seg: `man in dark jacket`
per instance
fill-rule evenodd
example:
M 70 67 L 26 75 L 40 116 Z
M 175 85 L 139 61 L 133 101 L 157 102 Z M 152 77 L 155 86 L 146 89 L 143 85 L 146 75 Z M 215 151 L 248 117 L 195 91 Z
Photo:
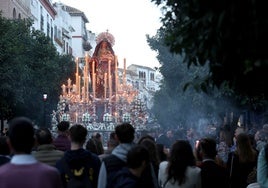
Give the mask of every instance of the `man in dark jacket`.
M 202 162 L 198 165 L 201 169 L 201 175 L 202 187 L 207 188 L 216 188 L 214 187 L 220 188 L 224 188 L 228 187 L 228 175 L 227 170 L 223 167 L 217 164 L 215 160 L 217 153 L 216 146 L 216 142 L 214 139 L 210 138 L 202 138 L 199 142 L 198 146 L 197 147 L 197 155 Z
M 74 176 L 78 178 L 79 180 L 79 176 L 83 176 L 86 174 L 88 177 L 91 183 L 92 187 L 97 188 L 98 176 L 101 163 L 100 160 L 97 155 L 94 154 L 82 148 L 86 140 L 87 133 L 87 129 L 81 125 L 80 124 L 76 124 L 71 127 L 69 131 L 70 132 L 71 146 L 71 150 L 66 151 L 63 158 L 59 161 L 57 162 L 56 166 L 60 172 L 62 179 L 64 187 L 67 187 L 67 183 L 70 178 Z M 73 174 L 69 174 L 71 171 Z
M 150 162 L 150 158 L 148 150 L 143 146 L 142 145 L 138 145 L 136 146 L 135 146 L 128 152 L 127 157 L 127 167 L 123 167 L 119 172 L 118 171 L 112 181 L 111 186 L 108 188 L 143 188 L 140 182 L 141 181 L 140 176 L 141 178 L 142 173 L 146 167 Z
M 106 188 L 110 184 L 113 177 L 116 173 L 124 167 L 126 166 L 127 158 L 127 154 L 130 149 L 135 145 L 133 141 L 135 137 L 135 130 L 133 126 L 131 124 L 127 123 L 123 123 L 121 124 L 116 126 L 115 131 L 116 137 L 119 141 L 119 145 L 113 149 L 112 154 L 107 157 L 103 159 L 100 171 L 98 183 L 98 188 Z

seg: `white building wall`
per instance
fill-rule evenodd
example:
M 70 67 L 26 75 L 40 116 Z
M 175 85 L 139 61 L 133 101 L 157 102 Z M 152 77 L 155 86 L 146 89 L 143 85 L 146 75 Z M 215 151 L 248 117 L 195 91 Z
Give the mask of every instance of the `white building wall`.
M 31 0 L 30 6 L 31 14 L 31 18 L 33 21 L 33 23 L 32 28 L 36 29 L 40 28 L 39 16 L 40 14 L 39 15 L 39 10 L 40 4 L 38 0 Z
M 83 35 L 85 35 L 85 32 L 83 32 L 83 26 L 85 23 L 83 21 L 81 16 L 72 16 L 71 19 L 72 26 L 75 28 L 75 32 L 72 33 L 72 37 L 73 55 L 76 57 L 84 57 L 85 55 L 85 51 L 83 49 L 83 45 L 82 47 L 83 41 Z
M 32 27 L 36 30 L 39 30 L 43 32 L 46 36 L 53 37 L 51 31 L 53 30 L 54 26 L 54 19 L 53 15 L 50 15 L 50 14 L 47 10 L 40 2 L 40 1 L 35 0 L 31 0 L 31 12 L 34 23 Z M 41 21 L 42 20 L 44 21 Z
M 93 50 L 95 49 L 96 45 L 96 34 L 91 32 L 92 31 L 87 30 L 88 41 L 90 44 L 92 48 L 89 53 L 90 56 L 92 56 L 94 52 Z
M 156 75 L 160 74 L 159 73 L 151 68 L 149 67 L 142 66 L 138 65 L 133 65 L 128 66 L 128 70 L 130 70 L 136 73 L 138 76 L 139 87 L 138 88 L 140 92 L 140 96 L 139 96 L 146 104 L 146 105 L 149 109 L 152 107 L 153 103 L 153 96 L 155 92 L 155 91 L 159 90 L 160 86 L 161 77 Z M 143 78 L 139 77 L 141 76 L 140 73 L 145 73 L 145 77 Z M 152 80 L 150 76 L 152 73 L 154 76 L 154 78 Z
M 70 54 L 72 49 L 72 32 L 74 32 L 74 29 L 71 24 L 71 17 L 69 13 L 62 8 L 63 4 L 59 3 L 55 3 L 54 6 L 57 12 L 57 14 L 55 18 L 54 27 L 54 37 L 53 35 L 54 40 L 54 44 L 57 50 L 60 54 Z M 60 44 L 59 41 L 56 41 L 55 38 L 58 38 L 61 42 Z

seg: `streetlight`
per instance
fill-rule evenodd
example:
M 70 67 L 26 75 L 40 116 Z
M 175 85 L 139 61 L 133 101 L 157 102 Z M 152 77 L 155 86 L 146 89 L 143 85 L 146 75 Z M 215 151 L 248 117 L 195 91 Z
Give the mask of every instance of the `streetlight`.
M 46 127 L 46 105 L 47 97 L 48 97 L 47 93 L 45 93 L 43 94 L 44 108 L 44 127 Z

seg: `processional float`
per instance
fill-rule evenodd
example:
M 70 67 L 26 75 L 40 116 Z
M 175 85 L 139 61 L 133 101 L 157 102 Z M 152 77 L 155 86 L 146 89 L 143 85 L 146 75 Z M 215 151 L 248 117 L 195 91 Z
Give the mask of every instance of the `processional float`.
M 70 78 L 67 81 L 67 85 L 63 84 L 62 86 L 62 93 L 56 111 L 53 111 L 52 116 L 52 125 L 64 120 L 74 123 L 82 123 L 90 129 L 113 129 L 115 124 L 122 122 L 133 122 L 137 120 L 137 116 L 145 117 L 144 113 L 145 109 L 145 105 L 138 96 L 138 90 L 126 82 L 126 59 L 123 60 L 124 66 L 123 72 L 119 77 L 118 66 L 118 59 L 114 52 L 112 47 L 115 41 L 113 35 L 107 31 L 99 34 L 96 39 L 97 45 L 92 56 L 92 58 L 87 52 L 84 58 L 76 58 L 75 63 L 76 63 L 75 82 L 74 84 Z

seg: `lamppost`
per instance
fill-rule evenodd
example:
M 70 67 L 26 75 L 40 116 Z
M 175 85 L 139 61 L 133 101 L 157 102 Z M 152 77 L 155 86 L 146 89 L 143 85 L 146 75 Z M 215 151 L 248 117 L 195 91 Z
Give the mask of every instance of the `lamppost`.
M 44 127 L 46 127 L 46 105 L 47 97 L 48 97 L 47 93 L 45 93 L 43 94 L 44 108 L 44 115 L 43 113 L 44 117 Z

